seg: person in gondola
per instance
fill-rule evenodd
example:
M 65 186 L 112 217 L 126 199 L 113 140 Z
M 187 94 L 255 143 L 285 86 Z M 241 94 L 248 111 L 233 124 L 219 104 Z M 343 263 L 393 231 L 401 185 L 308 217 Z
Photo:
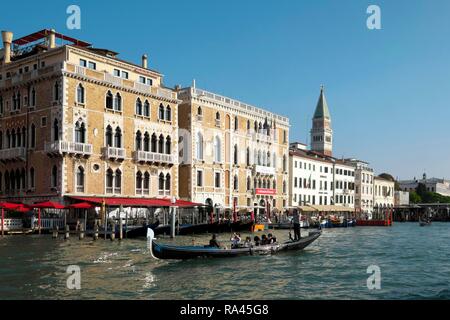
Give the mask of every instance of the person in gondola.
M 241 238 L 239 234 L 235 233 L 234 234 L 231 238 L 232 239 L 230 239 L 232 243 L 231 248 L 238 248 L 241 241 Z
M 298 211 L 298 209 L 294 209 L 293 212 L 293 218 L 294 236 L 294 241 L 296 240 L 300 240 L 301 236 L 300 231 L 300 215 Z
M 257 236 L 254 237 L 255 246 L 260 246 L 261 244 L 261 239 Z
M 217 240 L 216 234 L 213 234 L 212 237 L 209 242 L 209 247 L 217 248 L 221 248 L 221 246 L 219 242 Z
M 261 238 L 261 245 L 265 245 L 269 244 L 269 242 L 267 237 L 264 233 Z
M 247 236 L 244 243 L 244 247 L 249 248 L 253 247 L 252 246 L 251 238 L 248 236 Z
M 274 236 L 270 233 L 268 235 L 268 244 L 273 244 L 277 241 L 276 237 L 272 237 Z

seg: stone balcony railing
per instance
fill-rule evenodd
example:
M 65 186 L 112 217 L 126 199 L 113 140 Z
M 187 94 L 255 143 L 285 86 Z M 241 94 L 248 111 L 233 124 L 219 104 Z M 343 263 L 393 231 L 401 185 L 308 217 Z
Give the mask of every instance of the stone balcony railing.
M 103 156 L 108 159 L 122 161 L 120 160 L 124 160 L 126 157 L 126 151 L 124 148 L 120 148 L 107 146 L 102 149 Z
M 70 154 L 77 155 L 88 156 L 92 155 L 93 149 L 92 144 L 83 143 L 67 141 L 55 141 L 53 142 L 47 142 L 45 145 L 45 150 L 47 153 Z
M 170 154 L 163 154 L 139 150 L 134 152 L 133 157 L 135 161 L 153 163 L 151 162 L 157 163 L 155 162 L 160 163 L 173 164 L 174 162 L 174 157 Z
M 12 148 L 0 150 L 0 160 L 3 161 L 13 161 L 17 160 L 24 161 L 26 157 L 26 151 L 25 147 L 15 147 L 17 148 Z

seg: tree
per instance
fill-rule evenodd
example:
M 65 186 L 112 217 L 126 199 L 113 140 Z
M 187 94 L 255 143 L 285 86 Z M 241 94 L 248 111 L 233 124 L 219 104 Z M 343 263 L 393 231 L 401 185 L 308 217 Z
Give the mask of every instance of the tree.
M 413 204 L 420 203 L 422 202 L 422 201 L 421 197 L 418 195 L 416 191 L 411 191 L 409 194 L 410 203 L 415 203 Z

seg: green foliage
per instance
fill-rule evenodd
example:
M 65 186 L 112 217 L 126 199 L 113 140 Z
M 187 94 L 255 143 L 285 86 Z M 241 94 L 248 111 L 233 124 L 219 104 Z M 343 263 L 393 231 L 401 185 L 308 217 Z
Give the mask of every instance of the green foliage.
M 450 203 L 450 197 L 441 195 L 437 193 L 427 191 L 425 184 L 421 183 L 419 183 L 416 189 L 416 192 L 414 192 L 418 197 L 417 199 L 421 198 L 420 199 L 422 204 L 423 203 Z M 410 201 L 414 203 L 418 203 L 417 202 L 413 202 L 411 192 L 410 195 Z
M 422 203 L 422 198 L 418 195 L 416 191 L 411 191 L 409 194 L 410 203 L 414 203 L 414 204 L 418 203 Z

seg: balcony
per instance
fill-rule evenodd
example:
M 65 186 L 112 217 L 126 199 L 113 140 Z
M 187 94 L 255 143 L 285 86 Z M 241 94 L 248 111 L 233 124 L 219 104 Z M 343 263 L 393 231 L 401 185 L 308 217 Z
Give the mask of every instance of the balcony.
M 0 150 L 0 161 L 4 162 L 11 161 L 25 161 L 26 155 L 26 149 L 23 147 L 19 147 L 15 148 L 12 148 Z
M 125 159 L 126 155 L 126 150 L 123 148 L 119 148 L 107 146 L 103 148 L 103 156 L 107 159 L 121 161 Z
M 92 144 L 81 143 L 77 142 L 63 141 L 55 141 L 53 142 L 47 142 L 45 145 L 45 151 L 50 155 L 56 155 L 54 154 L 63 155 L 67 154 L 72 155 L 78 155 L 88 157 L 92 155 L 92 148 L 93 150 Z
M 255 136 L 256 140 L 262 142 L 271 143 L 273 142 L 273 138 L 270 136 L 264 133 L 256 133 Z
M 271 167 L 268 167 L 259 165 L 255 165 L 254 168 L 254 172 L 255 174 L 268 175 L 275 175 L 276 173 L 276 172 L 275 168 Z
M 145 151 L 144 151 L 138 150 L 140 151 L 135 151 L 133 155 L 134 160 L 138 162 L 155 163 L 159 163 L 173 165 L 174 159 L 173 155 L 168 154 L 164 154 Z

